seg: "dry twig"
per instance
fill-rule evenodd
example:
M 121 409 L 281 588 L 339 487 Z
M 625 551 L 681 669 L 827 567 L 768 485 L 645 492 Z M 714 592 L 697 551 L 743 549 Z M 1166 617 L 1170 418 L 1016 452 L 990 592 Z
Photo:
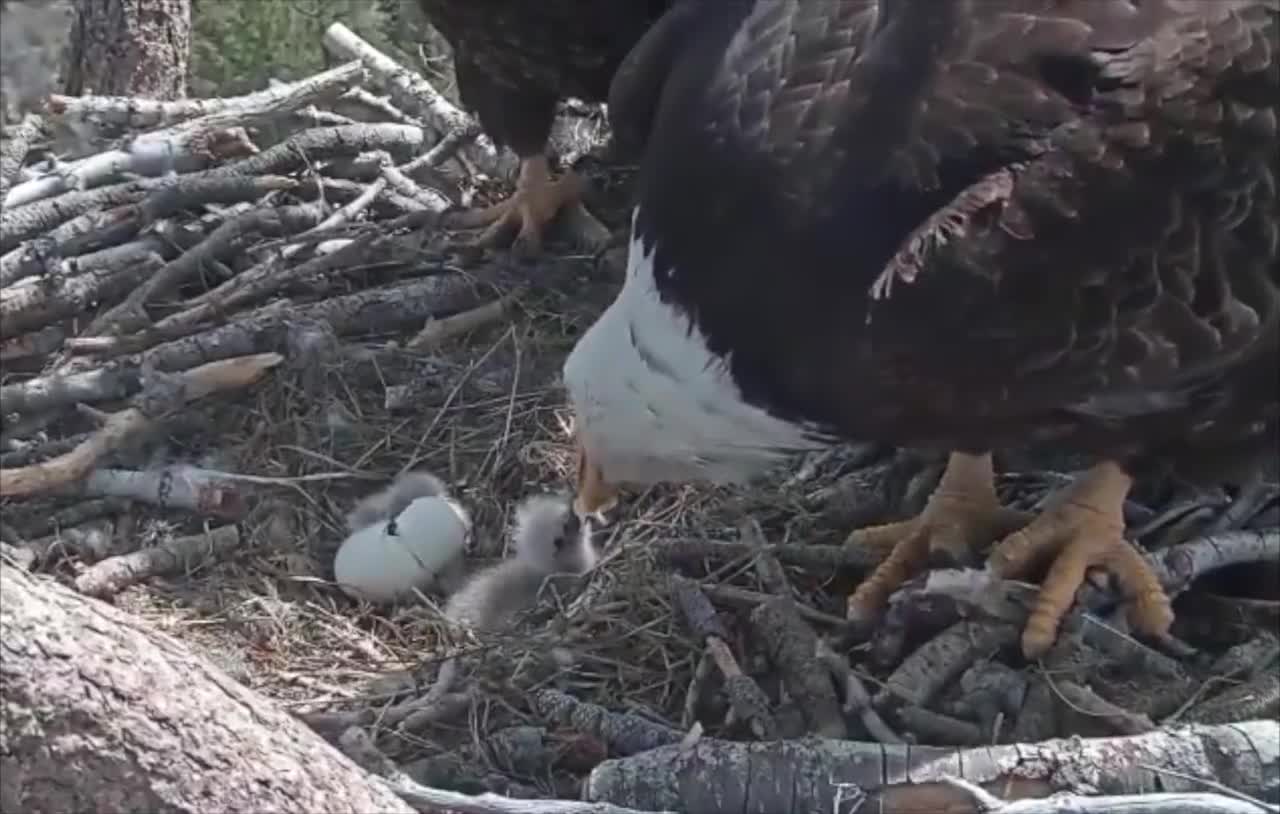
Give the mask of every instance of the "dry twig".
M 107 416 L 101 429 L 73 450 L 57 458 L 23 468 L 0 470 L 0 496 L 8 497 L 32 494 L 77 481 L 89 473 L 103 457 L 149 426 L 152 418 L 140 407 L 132 407 Z M 270 353 L 224 360 L 203 365 L 179 374 L 183 401 L 192 401 L 217 392 L 245 387 L 257 381 L 269 370 L 284 360 L 279 354 Z
M 612 713 L 597 705 L 582 702 L 556 690 L 537 691 L 532 700 L 538 715 L 548 722 L 597 737 L 606 744 L 612 753 L 626 755 L 642 753 L 662 745 L 681 742 L 684 734 L 679 731 L 630 714 Z
M 770 712 L 768 699 L 754 680 L 744 674 L 727 642 L 728 636 L 721 625 L 710 602 L 693 581 L 676 576 L 672 582 L 675 599 L 688 625 L 704 642 L 707 652 L 724 677 L 724 690 L 738 719 L 748 722 L 755 737 L 763 739 L 776 737 L 777 727 Z
M 241 536 L 236 525 L 226 525 L 205 533 L 180 537 L 156 546 L 102 560 L 95 563 L 76 577 L 74 586 L 82 593 L 100 598 L 116 594 L 128 587 L 152 576 L 190 571 L 208 560 L 214 560 L 240 546 Z
M 557 800 L 522 800 L 487 794 L 473 796 L 450 791 L 425 787 L 410 778 L 379 751 L 368 734 L 358 728 L 352 728 L 344 732 L 339 743 L 343 752 L 364 769 L 382 780 L 385 785 L 417 810 L 426 814 L 439 814 L 444 811 L 453 814 L 666 814 L 663 812 L 642 812 L 605 803 L 576 802 Z
M 333 23 L 325 33 L 323 43 L 327 49 L 347 59 L 359 59 L 390 93 L 391 99 L 397 106 L 417 114 L 442 136 L 454 133 L 467 134 L 456 138 L 473 139 L 475 148 L 472 152 L 473 158 L 485 173 L 494 174 L 497 152 L 490 140 L 482 134 L 478 123 L 432 87 L 424 77 L 404 68 L 369 44 L 341 23 Z
M 764 645 L 771 661 L 779 670 L 788 689 L 797 703 L 811 732 L 827 737 L 845 737 L 847 731 L 830 677 L 817 660 L 817 636 L 796 611 L 794 599 L 779 597 L 760 605 L 751 613 L 751 623 Z
M 363 70 L 358 61 L 351 61 L 320 73 L 289 83 L 283 83 L 239 97 L 167 100 L 157 100 L 86 95 L 77 97 L 54 94 L 48 98 L 47 107 L 53 117 L 137 130 L 176 125 L 194 119 L 219 115 L 237 123 L 243 123 L 246 118 L 293 110 L 340 95 L 350 87 L 363 81 Z

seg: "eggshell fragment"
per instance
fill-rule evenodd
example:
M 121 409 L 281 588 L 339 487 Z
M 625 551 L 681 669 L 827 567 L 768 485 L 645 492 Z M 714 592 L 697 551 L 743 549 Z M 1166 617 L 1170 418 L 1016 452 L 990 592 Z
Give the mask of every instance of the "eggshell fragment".
M 434 496 L 414 499 L 395 519 L 394 524 L 374 523 L 351 534 L 338 549 L 334 563 L 335 580 L 347 595 L 378 603 L 389 603 L 410 597 L 415 589 L 422 590 L 462 555 L 470 525 L 464 510 L 446 498 Z M 394 526 L 394 534 L 386 533 L 390 524 Z

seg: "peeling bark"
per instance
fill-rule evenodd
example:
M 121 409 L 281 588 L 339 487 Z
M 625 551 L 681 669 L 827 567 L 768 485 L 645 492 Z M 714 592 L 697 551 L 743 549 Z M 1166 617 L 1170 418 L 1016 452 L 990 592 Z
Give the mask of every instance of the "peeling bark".
M 412 812 L 405 803 L 301 723 L 191 653 L 185 646 L 121 611 L 0 562 L 0 620 L 5 634 L 0 639 L 0 810 L 39 812 L 147 811 L 152 812 L 373 812 Z

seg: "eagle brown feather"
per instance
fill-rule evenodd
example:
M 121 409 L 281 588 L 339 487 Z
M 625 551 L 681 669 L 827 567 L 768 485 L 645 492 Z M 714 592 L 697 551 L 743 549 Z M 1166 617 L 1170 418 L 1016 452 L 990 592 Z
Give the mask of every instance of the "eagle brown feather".
M 852 617 L 863 618 L 933 555 L 951 556 L 997 537 L 987 563 L 1005 576 L 1022 576 L 1039 557 L 1053 560 L 1023 636 L 1025 654 L 1043 653 L 1088 567 L 1109 567 L 1132 600 L 1130 619 L 1145 633 L 1165 634 L 1173 616 L 1156 578 L 1124 539 L 1123 503 L 1134 476 L 1155 465 L 1202 477 L 1273 454 L 1280 439 L 1280 203 L 1277 199 L 1280 0 L 729 0 L 699 5 L 679 35 L 698 46 L 672 49 L 664 26 L 653 28 L 632 55 L 666 53 L 665 61 L 631 66 L 611 94 L 626 99 L 633 76 L 663 90 L 657 105 L 635 105 L 627 129 L 650 134 L 641 173 L 627 282 L 611 310 L 589 331 L 566 363 L 566 383 L 584 421 L 580 434 L 584 512 L 609 499 L 608 477 L 698 477 L 720 461 L 743 460 L 714 472 L 731 479 L 819 439 L 842 437 L 949 449 L 953 457 L 926 510 L 905 522 L 854 532 L 852 543 L 892 547 L 892 553 L 848 601 Z M 990 449 L 1047 444 L 1099 461 L 1052 505 L 1020 529 L 996 498 Z M 640 352 L 668 337 L 669 357 L 702 360 L 680 380 Z M 624 357 L 631 367 L 615 373 L 611 357 Z
M 651 69 L 673 86 L 654 115 L 654 160 L 664 171 L 642 180 L 640 233 L 662 234 L 660 253 L 682 270 L 663 293 L 684 306 L 713 343 L 730 348 L 749 397 L 854 435 L 982 449 L 1043 437 L 1122 457 L 1196 447 L 1197 432 L 1254 414 L 1274 422 L 1275 391 L 1247 380 L 1277 352 L 1277 290 L 1276 120 L 1280 95 L 1275 48 L 1278 8 L 1273 0 L 1150 0 L 984 0 L 972 3 L 932 0 L 765 0 L 704 7 L 699 52 Z M 915 279 L 878 302 L 868 297 L 874 282 L 894 268 L 900 279 Z M 944 213 L 951 202 L 975 202 L 959 220 Z M 921 237 L 932 218 L 954 233 Z M 715 294 L 751 279 L 735 296 Z M 1009 188 L 989 196 L 993 176 Z M 821 329 L 796 330 L 799 317 Z M 799 373 L 791 358 L 812 360 Z
M 459 95 L 463 105 L 476 113 L 483 129 L 498 146 L 510 147 L 521 160 L 514 194 L 488 207 L 451 214 L 451 225 L 465 229 L 484 227 L 475 245 L 496 248 L 514 231 L 513 249 L 522 254 L 538 253 L 544 233 L 561 210 L 581 204 L 582 182 L 571 170 L 554 179 L 546 151 L 558 102 L 569 96 L 596 103 L 605 100 L 612 78 L 634 44 L 672 0 L 418 0 L 426 17 L 451 45 Z M 623 130 L 622 151 L 633 150 L 644 135 Z
M 508 146 L 523 157 L 542 152 L 549 134 L 558 100 L 573 96 L 589 102 L 605 101 L 616 70 L 632 47 L 670 4 L 670 0 L 614 0 L 607 2 L 579 0 L 417 0 L 427 19 L 450 42 L 461 101 L 478 114 L 485 131 L 501 146 Z

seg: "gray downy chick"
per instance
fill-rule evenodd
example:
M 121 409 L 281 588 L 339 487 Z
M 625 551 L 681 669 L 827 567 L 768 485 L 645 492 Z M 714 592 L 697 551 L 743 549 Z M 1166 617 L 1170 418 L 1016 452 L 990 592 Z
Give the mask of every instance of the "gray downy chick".
M 422 497 L 448 497 L 448 489 L 442 480 L 427 471 L 416 471 L 400 474 L 386 487 L 367 496 L 358 502 L 347 516 L 348 531 L 355 532 L 378 523 L 384 523 L 397 516 L 413 501 Z
M 545 578 L 556 573 L 581 574 L 590 570 L 597 562 L 597 555 L 592 544 L 589 525 L 583 525 L 575 512 L 568 496 L 541 495 L 528 498 L 518 506 L 512 536 L 514 556 L 476 573 L 447 603 L 444 613 L 449 620 L 480 630 L 494 631 L 505 627 L 520 613 L 533 606 Z

